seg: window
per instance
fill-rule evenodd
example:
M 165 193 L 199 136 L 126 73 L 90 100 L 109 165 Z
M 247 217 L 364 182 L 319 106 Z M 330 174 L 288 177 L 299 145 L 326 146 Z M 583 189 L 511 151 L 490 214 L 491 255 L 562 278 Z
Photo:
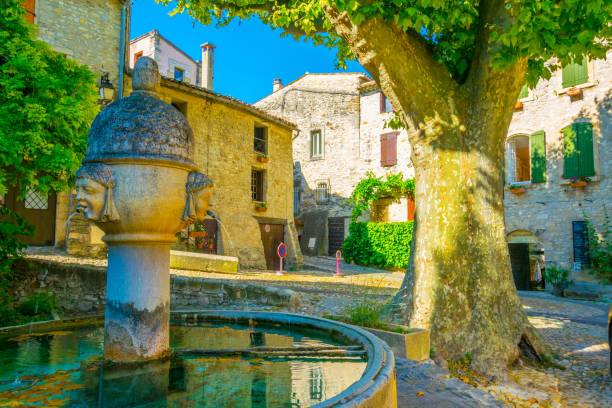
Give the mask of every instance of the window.
M 567 88 L 589 82 L 588 73 L 588 59 L 585 57 L 583 57 L 580 63 L 573 62 L 566 66 L 562 70 L 562 87 Z
M 24 207 L 27 209 L 42 210 L 46 210 L 49 208 L 48 197 L 49 196 L 40 194 L 35 191 L 30 189 L 28 190 L 24 199 Z
M 322 371 L 320 367 L 311 368 L 310 377 L 310 398 L 314 400 L 321 400 L 323 397 L 323 375 Z
M 573 246 L 573 253 L 574 263 L 579 263 L 584 265 L 589 263 L 588 250 L 588 243 L 587 228 L 586 221 L 573 221 L 572 224 Z
M 562 130 L 564 143 L 564 178 L 568 179 L 575 177 L 589 177 L 595 175 L 594 166 L 593 135 L 592 124 L 588 122 L 580 122 L 568 126 Z
M 319 184 L 318 182 L 315 192 L 315 198 L 317 203 L 327 203 L 329 200 L 329 188 L 328 184 L 324 182 L 320 182 Z
M 184 77 L 184 70 L 178 67 L 175 67 L 174 70 L 174 79 L 178 81 L 183 81 Z
M 254 129 L 254 151 L 258 153 L 267 154 L 267 129 L 264 127 L 257 127 L 257 125 Z
M 300 213 L 301 199 L 301 188 L 299 184 L 298 185 L 294 185 L 294 198 L 293 202 L 294 206 L 294 215 L 298 215 Z
M 143 51 L 138 51 L 140 52 L 135 53 L 133 58 L 133 62 L 135 66 L 136 61 L 141 57 L 143 56 Z
M 381 166 L 392 166 L 397 164 L 397 138 L 398 132 L 392 132 L 390 133 L 383 134 L 380 136 L 381 144 Z
M 35 0 L 26 0 L 23 4 L 24 8 L 26 12 L 26 21 L 33 24 L 34 23 L 35 13 Z
M 252 170 L 251 184 L 252 200 L 255 201 L 261 202 L 265 201 L 264 196 L 264 170 Z
M 380 93 L 380 113 L 390 112 L 394 110 L 392 105 L 386 96 L 381 92 Z
M 530 182 L 535 183 L 546 182 L 546 150 L 545 135 L 544 131 L 538 131 L 529 136 L 520 136 L 512 138 L 507 144 L 507 180 L 509 184 L 525 182 Z
M 323 155 L 323 147 L 322 134 L 320 130 L 311 131 L 310 137 L 311 139 L 311 158 L 321 158 Z

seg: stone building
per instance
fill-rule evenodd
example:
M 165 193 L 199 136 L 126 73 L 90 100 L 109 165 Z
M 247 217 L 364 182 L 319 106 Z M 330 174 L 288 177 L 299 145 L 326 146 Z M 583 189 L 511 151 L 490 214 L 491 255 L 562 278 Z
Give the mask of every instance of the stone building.
M 572 278 L 577 281 L 592 281 L 593 277 L 584 270 L 588 263 L 585 215 L 593 220 L 596 227 L 603 228 L 604 210 L 612 211 L 612 89 L 612 53 L 608 52 L 607 60 L 584 61 L 554 73 L 550 80 L 541 80 L 534 90 L 523 89 L 507 135 L 505 172 L 506 184 L 504 199 L 506 226 L 515 276 L 523 274 L 523 282 L 533 277 L 536 259 L 542 266 L 554 264 L 572 270 Z M 588 177 L 588 183 L 571 184 L 572 177 Z
M 289 265 L 300 265 L 302 261 L 293 215 L 292 147 L 291 142 L 295 125 L 238 100 L 189 83 L 162 76 L 159 98 L 173 105 L 186 117 L 194 133 L 196 148 L 195 164 L 213 180 L 213 198 L 210 205 L 217 218 L 205 221 L 200 231 L 191 226 L 182 233 L 180 242 L 175 245 L 175 249 L 238 256 L 241 267 L 264 269 L 279 269 L 279 259 L 275 251 L 282 241 L 286 244 L 288 252 L 286 260 Z M 95 225 L 88 233 L 79 230 L 74 237 L 70 235 L 68 252 L 76 254 L 91 254 L 105 247 L 100 240 L 102 233 Z M 126 93 L 130 91 L 129 75 L 126 84 Z
M 408 178 L 413 177 L 414 173 L 410 159 L 410 148 L 405 131 L 397 132 L 384 127 L 393 114 L 391 105 L 374 82 L 366 75 L 359 73 L 307 74 L 283 87 L 279 79 L 274 80 L 273 92 L 253 105 L 259 108 L 287 119 L 297 124 L 300 133 L 293 139 L 294 185 L 294 214 L 303 225 L 300 232 L 302 252 L 312 254 L 333 254 L 342 244 L 347 235 L 352 207 L 347 201 L 358 182 L 370 171 L 377 176 L 401 172 Z M 400 203 L 380 203 L 384 209 L 376 212 L 380 221 L 405 221 L 412 217 L 408 200 L 402 199 Z
M 93 73 L 100 76 L 106 72 L 111 82 L 117 90 L 119 83 L 121 39 L 127 40 L 129 29 L 129 5 L 122 0 L 27 0 L 23 2 L 26 9 L 26 20 L 38 27 L 39 39 L 49 43 L 53 50 L 90 68 Z M 62 248 L 66 242 L 66 223 L 69 213 L 70 194 L 66 192 L 42 196 L 33 191 L 28 192 L 24 200 L 18 200 L 16 190 L 10 190 L 5 198 L 7 205 L 36 227 L 34 237 L 25 239 L 30 245 L 55 245 Z M 122 15 L 125 20 L 123 37 L 121 33 L 121 23 Z M 83 222 L 82 229 L 89 229 Z M 77 219 L 73 225 L 79 224 Z
M 156 29 L 130 41 L 129 58 L 129 67 L 133 69 L 135 61 L 142 56 L 146 56 L 155 60 L 158 64 L 161 75 L 170 78 L 187 83 L 212 89 L 212 69 L 214 46 L 207 43 L 202 45 L 202 53 L 205 63 L 205 72 L 201 70 L 202 63 L 193 59 L 179 48 L 160 34 Z M 202 81 L 202 72 L 204 75 L 204 81 Z M 210 76 L 210 84 L 207 82 Z

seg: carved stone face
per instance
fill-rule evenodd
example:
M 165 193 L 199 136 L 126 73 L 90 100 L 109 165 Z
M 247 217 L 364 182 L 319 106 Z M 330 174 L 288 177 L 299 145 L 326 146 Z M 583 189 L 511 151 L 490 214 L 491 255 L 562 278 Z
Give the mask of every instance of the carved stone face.
M 85 219 L 93 221 L 95 220 L 99 220 L 105 204 L 106 196 L 106 189 L 104 185 L 96 181 L 86 177 L 79 177 L 76 181 L 76 211 L 82 213 Z
M 206 187 L 195 193 L 195 207 L 196 219 L 199 221 L 203 221 L 206 216 L 208 210 L 212 195 L 212 190 L 210 187 Z

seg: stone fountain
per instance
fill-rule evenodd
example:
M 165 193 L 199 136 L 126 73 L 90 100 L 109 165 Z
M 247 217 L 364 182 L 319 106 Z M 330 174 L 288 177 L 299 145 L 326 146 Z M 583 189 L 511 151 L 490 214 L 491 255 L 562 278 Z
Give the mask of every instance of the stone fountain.
M 303 407 L 396 407 L 394 357 L 388 345 L 361 328 L 316 317 L 279 312 L 203 310 L 170 311 L 170 248 L 176 233 L 189 223 L 202 220 L 206 214 L 213 182 L 196 167 L 193 131 L 180 112 L 156 96 L 160 82 L 157 64 L 145 56 L 136 62 L 132 83 L 134 90 L 130 96 L 112 103 L 97 116 L 90 130 L 86 157 L 76 175 L 76 210 L 105 232 L 104 241 L 109 245 L 103 334 L 101 317 L 68 319 L 0 329 L 0 406 L 19 404 L 114 407 L 121 406 L 245 406 L 267 408 L 269 403 Z M 103 350 L 104 362 L 98 359 Z
M 76 209 L 105 232 L 104 240 L 108 246 L 108 260 L 104 341 L 104 358 L 113 361 L 138 361 L 162 358 L 169 353 L 170 280 L 169 273 L 170 245 L 176 241 L 175 235 L 186 223 L 203 220 L 206 214 L 212 184 L 206 175 L 199 173 L 194 161 L 195 148 L 193 132 L 184 116 L 176 109 L 158 98 L 160 79 L 157 62 L 144 56 L 136 62 L 132 82 L 133 90 L 132 94 L 111 104 L 96 117 L 89 132 L 87 151 L 82 167 L 77 171 Z

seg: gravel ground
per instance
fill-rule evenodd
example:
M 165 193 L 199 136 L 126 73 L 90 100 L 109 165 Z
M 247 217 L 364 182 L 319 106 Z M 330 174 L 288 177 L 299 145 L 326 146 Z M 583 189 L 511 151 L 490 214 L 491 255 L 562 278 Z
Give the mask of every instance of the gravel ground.
M 513 386 L 492 386 L 485 389 L 509 406 L 522 407 L 612 407 L 612 380 L 610 376 L 608 359 L 610 350 L 607 340 L 607 312 L 609 305 L 603 303 L 561 299 L 546 293 L 518 293 L 531 322 L 551 347 L 554 361 L 563 368 L 537 368 L 519 363 L 511 368 L 511 375 L 517 384 Z M 190 271 L 171 271 L 177 275 L 208 277 L 217 279 L 240 280 L 267 285 L 289 287 L 301 293 L 301 304 L 299 312 L 314 315 L 339 314 L 355 300 L 372 299 L 387 300 L 401 284 L 403 275 L 401 271 L 393 272 L 342 264 L 343 278 L 332 277 L 335 270 L 335 259 L 327 257 L 321 258 L 305 257 L 306 268 L 300 271 L 289 272 L 286 276 L 277 277 L 273 271 L 248 271 L 235 275 L 202 273 Z M 61 262 L 106 265 L 106 260 L 76 258 L 48 248 L 29 248 L 30 257 Z

